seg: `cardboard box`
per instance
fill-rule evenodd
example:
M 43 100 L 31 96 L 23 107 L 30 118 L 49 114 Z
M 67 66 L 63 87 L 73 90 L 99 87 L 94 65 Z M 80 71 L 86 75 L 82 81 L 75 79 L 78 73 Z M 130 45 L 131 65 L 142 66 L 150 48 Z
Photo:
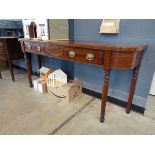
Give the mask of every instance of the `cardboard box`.
M 49 73 L 50 75 L 53 71 L 50 69 L 45 67 L 41 67 L 39 71 L 40 73 L 40 78 L 44 80 L 47 80 Z
M 76 97 L 82 93 L 82 86 L 81 82 L 76 81 L 74 80 L 70 80 L 72 81 L 68 81 L 70 82 L 60 87 L 48 87 L 48 91 L 50 95 L 51 94 L 56 95 L 54 96 L 61 98 L 65 98 L 68 102 L 69 100 L 69 102 L 74 100 Z
M 38 83 L 40 79 L 37 79 L 33 80 L 33 87 L 35 91 L 39 91 L 38 88 Z
M 33 84 L 34 90 L 39 92 L 42 93 L 46 93 L 47 91 L 47 85 L 45 80 L 39 79 L 35 79 L 37 80 L 33 80 Z
M 47 93 L 47 86 L 46 81 L 42 80 L 43 81 L 39 81 L 38 84 L 38 89 L 40 93 Z

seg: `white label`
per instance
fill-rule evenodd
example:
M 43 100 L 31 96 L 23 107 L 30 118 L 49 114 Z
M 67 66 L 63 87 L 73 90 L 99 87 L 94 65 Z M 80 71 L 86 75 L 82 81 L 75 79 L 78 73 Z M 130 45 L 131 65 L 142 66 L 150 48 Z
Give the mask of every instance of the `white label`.
M 108 26 L 106 27 L 110 26 L 114 26 L 114 23 L 112 22 L 104 22 L 103 21 L 102 26 Z

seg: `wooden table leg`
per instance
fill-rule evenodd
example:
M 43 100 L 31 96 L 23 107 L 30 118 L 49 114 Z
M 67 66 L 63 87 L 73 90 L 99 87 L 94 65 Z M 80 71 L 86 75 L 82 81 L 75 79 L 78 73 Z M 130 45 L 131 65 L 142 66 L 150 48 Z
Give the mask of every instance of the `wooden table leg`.
M 129 94 L 128 98 L 128 102 L 126 110 L 127 113 L 130 113 L 131 108 L 132 104 L 133 97 L 134 93 L 137 80 L 138 73 L 139 71 L 140 65 L 139 65 L 135 67 L 133 71 L 133 74 L 131 82 Z
M 12 81 L 15 81 L 13 70 L 12 61 L 9 57 L 8 59 L 8 64 L 12 78 Z
M 31 75 L 31 69 L 30 60 L 28 55 L 29 54 L 25 52 L 24 55 L 25 62 L 27 71 L 27 75 L 29 82 L 29 86 L 32 87 L 33 87 Z
M 107 99 L 109 86 L 110 72 L 110 70 L 105 70 L 104 73 L 104 83 L 102 92 L 102 96 L 101 111 L 100 122 L 104 122 L 104 120 L 106 105 Z
M 2 79 L 1 70 L 0 72 L 0 79 Z

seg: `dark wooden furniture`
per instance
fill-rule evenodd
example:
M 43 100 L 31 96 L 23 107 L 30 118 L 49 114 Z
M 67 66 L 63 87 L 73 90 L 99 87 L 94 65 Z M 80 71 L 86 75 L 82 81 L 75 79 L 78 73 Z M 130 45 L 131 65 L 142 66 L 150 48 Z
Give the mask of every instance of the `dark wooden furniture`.
M 30 39 L 31 38 L 37 38 L 37 27 L 35 23 L 36 22 L 30 22 L 32 23 L 28 26 L 29 32 Z
M 127 109 L 126 107 L 126 112 L 129 113 L 131 108 L 132 102 L 133 97 L 136 83 L 139 69 L 142 56 L 142 52 L 147 48 L 147 45 L 130 45 L 118 44 L 114 44 L 99 42 L 92 42 L 78 41 L 68 40 L 70 41 L 62 40 L 52 40 L 44 41 L 36 39 L 19 39 L 20 43 L 21 41 L 21 46 L 24 53 L 24 56 L 27 69 L 27 73 L 30 87 L 32 87 L 31 70 L 30 62 L 29 60 L 28 53 L 31 53 L 41 55 L 54 57 L 60 59 L 71 61 L 79 62 L 83 63 L 96 65 L 101 66 L 104 68 L 104 80 L 102 98 L 101 111 L 100 122 L 104 122 L 105 111 L 109 85 L 110 73 L 111 70 L 128 70 L 133 69 L 133 73 L 128 100 Z
M 7 61 L 8 63 L 9 68 L 11 73 L 12 79 L 14 81 L 15 81 L 14 76 L 12 64 L 12 60 L 19 59 L 17 58 L 22 58 L 23 56 L 22 49 L 21 51 L 20 41 L 19 43 L 18 38 L 12 37 L 0 37 L 0 60 Z M 0 72 L 0 79 L 2 79 L 1 70 Z

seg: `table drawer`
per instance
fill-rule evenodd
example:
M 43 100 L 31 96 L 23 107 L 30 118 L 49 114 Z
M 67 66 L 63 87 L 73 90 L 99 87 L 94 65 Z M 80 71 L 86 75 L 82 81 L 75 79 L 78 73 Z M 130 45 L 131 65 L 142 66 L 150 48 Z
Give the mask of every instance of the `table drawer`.
M 63 52 L 63 48 L 61 46 L 53 45 L 48 45 L 44 48 L 46 49 L 46 54 L 50 55 L 51 56 L 57 57 L 61 57 Z
M 25 51 L 28 52 L 33 52 L 40 53 L 44 53 L 45 49 L 45 48 L 44 44 L 35 44 L 29 43 L 25 43 Z
M 132 69 L 138 65 L 141 55 L 141 52 L 129 52 L 126 51 L 122 52 L 113 52 L 111 56 L 111 68 L 114 69 Z
M 64 48 L 63 54 L 63 58 L 67 60 L 76 61 L 85 63 L 89 63 L 93 64 L 102 65 L 103 63 L 103 52 L 96 50 L 84 49 L 80 48 L 82 49 L 78 48 Z

